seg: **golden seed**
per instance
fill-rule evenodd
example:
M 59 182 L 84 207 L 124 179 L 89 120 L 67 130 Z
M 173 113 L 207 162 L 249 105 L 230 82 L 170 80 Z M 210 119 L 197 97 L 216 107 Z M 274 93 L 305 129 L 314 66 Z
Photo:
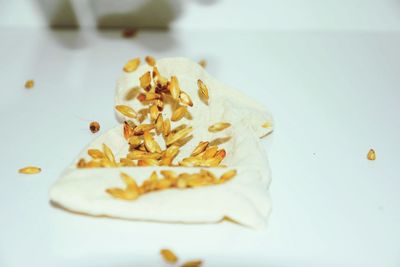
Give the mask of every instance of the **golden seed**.
M 163 117 L 161 113 L 160 113 L 157 118 L 155 122 L 155 127 L 157 135 L 161 134 L 163 131 Z
M 141 87 L 146 90 L 147 88 L 148 90 L 151 85 L 151 75 L 150 71 L 148 71 L 145 73 L 139 78 L 140 84 Z
M 89 126 L 90 131 L 93 133 L 95 133 L 99 131 L 100 129 L 100 124 L 98 122 L 94 121 L 95 122 L 91 122 Z
M 158 116 L 159 112 L 158 108 L 157 106 L 153 104 L 150 108 L 150 118 L 152 122 L 156 120 Z
M 267 121 L 263 123 L 262 126 L 264 128 L 271 128 L 271 123 L 268 121 Z
M 167 117 L 163 122 L 163 136 L 165 137 L 169 135 L 171 128 L 171 124 L 169 119 Z
M 147 159 L 142 159 L 138 160 L 138 166 L 159 166 L 159 164 L 158 160 L 149 158 L 145 158 Z
M 208 103 L 209 97 L 208 89 L 206 85 L 205 85 L 199 78 L 197 82 L 198 88 L 198 93 L 201 99 L 206 103 Z
M 187 181 L 187 185 L 190 187 L 195 187 L 209 185 L 210 183 L 200 175 L 198 174 L 192 174 Z
M 184 158 L 180 163 L 179 161 L 179 165 L 187 167 L 201 166 L 203 161 L 204 160 L 194 157 L 186 157 L 188 158 Z
M 141 102 L 145 101 L 146 99 L 146 95 L 143 93 L 139 93 L 137 97 L 137 100 Z
M 123 180 L 127 187 L 127 190 L 132 190 L 137 191 L 138 189 L 138 187 L 135 180 L 132 177 L 125 173 L 121 172 L 120 175 L 122 180 Z
M 157 190 L 161 190 L 169 188 L 172 186 L 172 181 L 168 179 L 163 179 L 159 180 L 156 184 L 156 188 Z
M 116 110 L 120 112 L 123 115 L 127 117 L 134 118 L 136 118 L 137 114 L 136 113 L 131 107 L 124 105 L 119 105 L 115 106 Z
M 202 265 L 202 261 L 200 260 L 196 260 L 192 261 L 188 261 L 186 262 L 182 265 L 180 266 L 183 267 L 200 267 Z
M 154 191 L 157 190 L 157 185 L 158 181 L 149 181 L 147 187 L 148 192 Z
M 231 179 L 236 176 L 237 172 L 237 171 L 233 169 L 234 170 L 230 170 L 221 175 L 220 178 L 218 182 L 221 183 L 225 182 Z
M 128 73 L 132 72 L 136 70 L 140 64 L 140 58 L 137 58 L 133 59 L 127 62 L 124 66 L 123 70 Z
M 104 159 L 104 160 L 98 163 L 96 162 L 88 162 L 86 165 L 87 168 L 92 167 L 97 167 L 112 168 L 117 167 L 118 164 L 115 161 L 114 163 L 108 160 L 109 159 Z
M 184 105 L 191 106 L 192 108 L 193 104 L 193 103 L 189 95 L 183 91 L 181 91 L 179 96 L 181 103 L 183 103 Z
M 156 93 L 156 85 L 154 85 L 150 87 L 148 91 L 148 93 L 154 93 L 152 94 Z
M 208 159 L 207 159 L 203 161 L 201 166 L 208 167 L 217 167 L 219 164 L 221 160 L 217 158 L 210 158 Z
M 209 126 L 208 130 L 211 132 L 216 132 L 221 131 L 231 126 L 231 124 L 226 122 L 220 122 L 215 124 L 214 124 L 210 126 Z
M 26 174 L 36 174 L 41 172 L 41 168 L 33 166 L 29 166 L 19 169 L 19 173 Z
M 106 189 L 106 192 L 112 196 L 112 197 L 120 199 L 125 199 L 124 194 L 125 196 L 125 191 L 123 189 L 117 188 L 110 188 Z
M 85 168 L 97 168 L 104 167 L 103 164 L 103 160 L 95 159 L 93 160 L 92 160 L 86 163 Z M 109 167 L 115 167 L 113 166 L 106 166 Z
M 164 157 L 159 161 L 159 165 L 162 166 L 171 166 L 172 164 L 173 158 L 171 157 Z
M 147 150 L 144 144 L 144 143 L 141 144 L 135 149 L 143 152 L 147 152 Z
M 211 146 L 220 145 L 227 142 L 233 137 L 230 136 L 226 136 L 228 137 L 223 137 L 217 138 L 209 142 L 211 143 L 209 145 Z
M 146 56 L 145 59 L 146 63 L 150 66 L 154 66 L 156 63 L 156 61 L 154 57 L 150 56 Z
M 135 148 L 139 146 L 140 145 L 142 141 L 140 137 L 136 136 L 132 136 L 128 139 L 128 143 L 132 146 L 131 147 Z
M 155 65 L 153 68 L 153 73 L 152 73 L 154 81 L 159 85 L 161 86 L 165 86 L 168 82 L 168 80 L 160 74 L 157 67 Z
M 128 188 L 124 190 L 119 188 L 108 188 L 110 189 L 106 189 L 106 192 L 115 198 L 126 200 L 134 200 L 138 198 L 139 196 L 139 191 L 138 189 Z
M 76 167 L 79 168 L 84 168 L 86 166 L 86 162 L 85 159 L 82 158 L 77 162 Z
M 218 150 L 214 156 L 216 158 L 221 160 L 221 161 L 225 158 L 226 154 L 226 153 L 225 149 L 220 149 L 222 150 Z
M 205 176 L 208 180 L 210 180 L 211 183 L 215 183 L 215 182 L 217 179 L 217 177 L 211 172 L 207 170 L 201 169 L 200 172 L 200 174 Z
M 136 135 L 140 135 L 144 134 L 145 131 L 149 131 L 155 128 L 154 124 L 140 124 L 142 125 L 138 125 L 134 130 L 134 134 Z
M 140 92 L 141 88 L 137 86 L 132 88 L 126 93 L 125 98 L 125 100 L 129 101 L 135 98 Z
M 145 95 L 146 98 L 145 99 L 146 101 L 159 100 L 161 97 L 161 95 L 157 93 L 151 92 L 146 92 Z
M 112 151 L 107 145 L 103 143 L 102 148 L 103 146 L 103 152 L 105 156 L 105 157 L 112 165 L 116 163 L 115 161 L 115 157 Z
M 187 111 L 186 107 L 182 106 L 179 107 L 173 112 L 171 117 L 171 121 L 178 121 L 184 117 Z
M 173 134 L 168 135 L 166 139 L 166 145 L 168 146 L 183 138 L 187 136 L 191 133 L 192 129 L 192 127 L 187 127 L 189 128 L 185 128 Z
M 163 178 L 174 179 L 178 177 L 178 175 L 176 174 L 177 173 L 171 170 L 161 170 L 160 173 L 165 177 Z
M 158 179 L 159 179 L 157 174 L 156 171 L 153 171 L 150 176 L 149 179 L 151 181 L 158 181 Z
M 173 157 L 169 157 L 166 156 L 162 157 L 162 158 L 159 163 L 160 163 L 160 166 L 172 166 L 172 162 L 174 159 Z
M 179 162 L 179 166 L 190 167 L 194 167 L 195 165 L 194 163 L 186 160 L 186 158 L 184 159 L 183 160 Z
M 177 132 L 183 129 L 187 128 L 187 124 L 182 124 L 176 127 L 171 130 L 171 133 L 175 134 Z
M 157 67 L 155 66 L 153 66 L 153 67 L 152 75 L 153 79 L 159 78 L 157 77 L 161 76 L 159 72 Z
M 206 149 L 202 155 L 202 159 L 208 159 L 214 157 L 218 150 L 218 147 L 216 146 L 211 146 Z
M 174 143 L 175 145 L 180 146 L 181 146 L 181 147 L 186 145 L 187 143 L 193 139 L 193 135 L 188 135 L 190 136 L 185 136 L 187 137 L 182 138 Z
M 376 158 L 376 154 L 374 150 L 375 149 L 370 149 L 367 155 L 367 159 L 370 160 L 375 160 Z
M 138 111 L 139 117 L 138 119 L 141 124 L 146 118 L 149 112 L 149 109 L 147 108 L 143 108 Z
M 171 78 L 171 82 L 169 88 L 172 98 L 176 100 L 179 98 L 180 93 L 180 89 L 178 80 L 176 76 L 172 76 Z
M 125 200 L 134 200 L 138 198 L 140 194 L 139 189 L 137 190 L 125 190 L 124 195 Z
M 25 83 L 25 87 L 26 89 L 30 89 L 34 87 L 34 80 L 27 80 Z
M 147 116 L 145 115 L 141 115 L 143 114 L 139 115 L 138 119 L 139 123 L 141 123 L 145 120 Z
M 89 156 L 90 156 L 94 159 L 100 159 L 104 157 L 104 156 L 103 152 L 97 149 L 89 149 L 87 152 Z
M 172 145 L 168 147 L 164 152 L 165 156 L 168 157 L 174 158 L 179 152 L 180 147 L 175 145 Z
M 151 192 L 155 190 L 156 186 L 156 182 L 153 182 L 146 180 L 144 181 L 143 181 L 142 185 L 139 190 L 141 195 L 142 194 L 143 194 Z
M 149 182 L 145 180 L 139 188 L 139 194 L 144 194 L 149 192 L 150 191 L 150 187 Z
M 144 151 L 136 150 L 132 150 L 134 151 L 129 152 L 127 156 L 128 158 L 132 160 L 149 159 L 157 159 L 161 158 L 161 154 L 159 153 L 151 153 Z
M 209 144 L 209 142 L 205 141 L 203 141 L 199 143 L 196 147 L 191 154 L 191 156 L 196 156 L 204 151 L 205 151 Z
M 207 64 L 207 61 L 203 59 L 198 62 L 198 63 L 201 67 L 206 68 Z
M 145 131 L 144 134 L 144 143 L 146 148 L 148 152 L 153 153 L 161 153 L 161 149 L 159 145 L 153 138 L 151 134 L 147 131 Z
M 135 128 L 136 126 L 136 125 L 133 121 L 129 120 L 127 120 L 125 121 L 123 122 L 127 124 L 132 128 Z
M 125 139 L 129 139 L 133 134 L 134 136 L 134 128 L 136 127 L 133 123 L 133 127 L 132 128 L 131 124 L 126 121 L 124 123 L 123 134 L 124 132 L 124 137 Z
M 177 183 L 177 187 L 181 189 L 186 188 L 187 186 L 187 182 L 185 178 L 178 178 Z
M 164 107 L 164 102 L 160 99 L 156 99 L 155 101 L 154 99 L 154 104 L 157 106 L 159 111 L 162 111 Z
M 135 163 L 131 160 L 126 158 L 122 158 L 121 157 L 120 162 L 123 167 L 131 167 L 135 166 Z
M 108 168 L 112 168 L 116 166 L 116 164 L 114 164 L 110 161 L 107 159 L 105 158 L 101 160 L 100 165 L 102 167 Z M 86 165 L 86 167 L 89 167 L 89 163 L 90 163 L 89 161 Z M 93 166 L 93 162 L 91 165 Z
M 178 177 L 179 179 L 183 178 L 181 179 L 189 179 L 191 175 L 187 173 L 180 173 Z
M 154 181 L 150 181 L 149 179 L 145 179 L 142 184 L 139 188 L 139 194 L 143 194 L 151 192 L 156 190 L 156 183 L 158 183 Z
M 156 89 L 158 86 L 159 85 L 155 85 L 153 84 L 148 91 L 150 93 L 156 93 Z
M 170 263 L 176 263 L 178 261 L 178 257 L 169 249 L 162 249 L 160 252 L 160 253 L 164 259 L 166 261 Z

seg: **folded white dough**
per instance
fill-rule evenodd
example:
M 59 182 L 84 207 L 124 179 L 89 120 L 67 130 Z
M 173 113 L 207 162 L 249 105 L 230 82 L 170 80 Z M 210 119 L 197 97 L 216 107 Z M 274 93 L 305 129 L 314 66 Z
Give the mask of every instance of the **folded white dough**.
M 241 224 L 255 228 L 264 227 L 271 209 L 268 189 L 271 178 L 267 157 L 260 143 L 260 137 L 265 136 L 272 131 L 272 119 L 269 113 L 263 106 L 242 93 L 227 86 L 214 79 L 200 66 L 196 63 L 184 58 L 165 58 L 157 61 L 157 66 L 162 76 L 169 78 L 173 75 L 177 76 L 181 89 L 190 95 L 194 104 L 189 110 L 192 115 L 192 120 L 183 119 L 176 123 L 172 123 L 172 128 L 183 123 L 193 126 L 193 139 L 181 149 L 175 162 L 188 155 L 200 141 L 211 140 L 220 137 L 232 136 L 231 140 L 221 145 L 227 152 L 227 156 L 222 162 L 228 168 L 207 168 L 218 176 L 230 169 L 237 169 L 237 175 L 231 180 L 223 184 L 185 189 L 170 189 L 146 194 L 133 201 L 115 199 L 104 191 L 111 187 L 125 187 L 120 178 L 121 171 L 129 174 L 140 184 L 155 170 L 173 169 L 176 173 L 189 172 L 198 172 L 200 168 L 176 167 L 136 167 L 76 169 L 76 162 L 81 158 L 88 159 L 87 148 L 101 148 L 103 143 L 107 144 L 115 154 L 117 159 L 126 155 L 129 147 L 123 135 L 122 124 L 115 127 L 96 139 L 85 148 L 69 168 L 64 171 L 56 183 L 51 187 L 50 194 L 51 201 L 69 210 L 96 216 L 107 216 L 128 219 L 164 222 L 197 223 L 207 223 L 218 222 L 225 218 L 229 218 Z M 133 73 L 124 73 L 118 82 L 115 99 L 115 105 L 128 105 L 138 110 L 143 106 L 135 99 L 126 99 L 128 92 L 133 88 L 139 86 L 139 77 L 144 73 L 153 69 L 147 65 L 142 65 Z M 209 92 L 209 105 L 205 105 L 199 98 L 197 83 L 199 78 L 207 85 Z M 221 121 L 231 122 L 232 127 L 217 133 L 208 133 L 208 126 Z M 169 108 L 165 108 L 162 113 L 165 119 L 171 115 Z M 271 126 L 267 128 L 262 126 L 265 122 Z

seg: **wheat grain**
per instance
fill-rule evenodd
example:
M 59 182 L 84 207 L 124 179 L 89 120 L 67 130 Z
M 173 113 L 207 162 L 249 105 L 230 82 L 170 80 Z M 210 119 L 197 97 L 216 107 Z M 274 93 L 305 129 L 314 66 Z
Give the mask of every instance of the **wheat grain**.
M 128 73 L 132 72 L 136 70 L 140 64 L 140 58 L 137 58 L 133 59 L 129 61 L 124 65 L 123 70 Z
M 169 249 L 164 249 L 160 250 L 160 252 L 161 256 L 162 254 L 163 259 L 169 263 L 176 263 L 178 261 L 178 257 Z
M 372 161 L 376 159 L 376 154 L 374 150 L 375 149 L 371 149 L 368 151 L 367 158 L 367 159 Z
M 179 106 L 178 108 L 173 111 L 175 112 L 173 112 L 171 117 L 171 121 L 178 121 L 184 117 L 187 111 L 186 107 L 182 106 Z
M 168 146 L 185 137 L 191 133 L 192 131 L 192 127 L 187 127 L 173 134 L 168 135 L 166 139 L 166 145 Z
M 123 115 L 130 118 L 136 118 L 137 114 L 136 113 L 131 107 L 124 105 L 118 105 L 114 107 L 116 108 L 116 110 L 120 112 Z
M 193 107 L 193 103 L 189 95 L 183 91 L 181 91 L 179 97 L 181 103 L 185 105 Z
M 203 80 L 198 79 L 197 83 L 198 87 L 198 93 L 200 97 L 203 102 L 208 103 L 209 99 L 209 95 L 207 86 L 201 81 Z
M 104 157 L 104 153 L 101 151 L 97 149 L 89 149 L 87 152 L 89 156 L 90 156 L 94 159 L 100 159 Z
M 155 67 L 156 62 L 155 58 L 151 56 L 147 56 L 146 55 L 145 60 L 148 65 L 153 67 L 154 65 Z
M 211 132 L 216 132 L 221 131 L 231 126 L 231 124 L 227 122 L 218 122 L 220 123 L 216 123 L 210 126 L 209 126 L 208 130 Z
M 41 168 L 34 166 L 29 166 L 19 169 L 19 173 L 26 174 L 36 174 L 41 172 Z
M 148 152 L 153 153 L 161 153 L 161 149 L 159 145 L 153 138 L 151 134 L 147 131 L 145 131 L 144 134 L 144 143 L 146 148 Z

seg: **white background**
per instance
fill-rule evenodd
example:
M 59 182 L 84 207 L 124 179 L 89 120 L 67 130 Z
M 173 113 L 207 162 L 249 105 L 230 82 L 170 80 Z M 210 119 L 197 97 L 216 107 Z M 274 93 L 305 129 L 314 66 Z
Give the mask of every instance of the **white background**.
M 352 13 L 346 17 L 332 1 L 328 13 L 325 5 L 311 1 L 283 1 L 294 5 L 264 3 L 275 10 L 267 12 L 264 18 L 276 23 L 253 28 L 255 20 L 250 14 L 265 14 L 253 6 L 229 11 L 251 19 L 237 19 L 249 25 L 243 28 L 233 18 L 222 22 L 213 12 L 217 9 L 230 9 L 224 0 L 205 6 L 196 1 L 186 5 L 184 13 L 170 31 L 142 31 L 133 39 L 122 39 L 119 31 L 99 31 L 89 28 L 78 31 L 47 31 L 31 10 L 35 3 L 2 1 L 1 12 L 7 12 L 6 16 L 1 16 L 0 43 L 0 148 L 1 175 L 0 180 L 0 266 L 165 266 L 158 254 L 159 248 L 168 247 L 174 250 L 182 260 L 200 258 L 209 266 L 400 266 L 400 170 L 399 166 L 400 108 L 400 57 L 399 10 L 397 1 L 349 1 L 347 7 Z M 98 120 L 103 128 L 99 134 L 116 124 L 113 109 L 114 85 L 123 64 L 127 59 L 148 54 L 158 57 L 185 56 L 196 60 L 207 59 L 209 72 L 220 80 L 237 88 L 264 103 L 272 111 L 276 124 L 275 132 L 263 141 L 268 151 L 273 175 L 271 190 L 273 209 L 267 230 L 256 231 L 227 223 L 212 225 L 175 225 L 93 218 L 71 214 L 51 206 L 48 200 L 48 189 L 61 172 L 94 136 L 88 130 L 89 121 Z M 30 164 L 42 166 L 42 174 L 30 176 L 18 174 L 17 169 Z M 279 20 L 283 15 L 297 13 L 299 7 L 304 11 L 317 13 L 318 22 L 302 16 Z M 192 24 L 194 28 L 189 28 L 184 21 L 196 21 L 202 10 L 210 9 L 205 24 Z M 370 147 L 377 151 L 377 161 L 369 161 L 365 158 Z M 32 78 L 37 82 L 33 90 L 23 89 L 24 81 Z M 206 28 L 207 23 L 221 23 L 221 27 Z

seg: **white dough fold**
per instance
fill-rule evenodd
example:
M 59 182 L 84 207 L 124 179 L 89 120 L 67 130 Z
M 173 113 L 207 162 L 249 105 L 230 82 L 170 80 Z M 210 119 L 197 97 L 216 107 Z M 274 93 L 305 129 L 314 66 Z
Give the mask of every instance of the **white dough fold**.
M 260 142 L 260 137 L 264 136 L 272 131 L 272 120 L 268 111 L 260 104 L 242 93 L 223 84 L 214 79 L 200 66 L 196 63 L 184 58 L 168 58 L 157 61 L 157 66 L 162 76 L 169 78 L 173 75 L 177 76 L 181 89 L 191 96 L 194 106 L 188 110 L 192 114 L 193 120 L 184 119 L 172 124 L 172 128 L 183 123 L 193 126 L 193 139 L 183 147 L 174 162 L 190 155 L 190 153 L 200 141 L 210 141 L 219 137 L 233 136 L 231 140 L 219 146 L 227 151 L 227 156 L 222 162 L 228 168 L 207 168 L 217 176 L 231 169 L 237 169 L 237 175 L 231 180 L 223 184 L 185 189 L 170 189 L 146 194 L 133 201 L 126 201 L 113 198 L 104 191 L 111 187 L 125 187 L 120 178 L 121 171 L 131 175 L 140 184 L 155 170 L 171 169 L 178 173 L 186 172 L 191 173 L 198 172 L 200 168 L 174 167 L 138 167 L 77 169 L 75 163 L 81 158 L 89 159 L 87 148 L 101 148 L 103 143 L 107 144 L 115 154 L 117 159 L 126 155 L 129 147 L 123 136 L 122 124 L 120 124 L 97 138 L 84 149 L 50 189 L 50 200 L 69 210 L 96 216 L 107 216 L 127 219 L 166 222 L 193 223 L 214 223 L 228 217 L 241 224 L 255 228 L 263 227 L 267 220 L 271 207 L 268 191 L 271 178 L 267 157 Z M 134 73 L 124 73 L 118 81 L 115 99 L 115 105 L 128 105 L 138 110 L 144 107 L 136 99 L 126 100 L 126 94 L 133 88 L 139 85 L 139 76 L 153 68 L 142 64 Z M 202 80 L 208 87 L 210 98 L 208 107 L 198 98 L 197 79 Z M 217 133 L 208 132 L 208 126 L 221 121 L 231 122 L 232 126 L 225 130 Z M 168 107 L 162 111 L 164 118 L 172 116 Z M 267 121 L 271 126 L 267 128 L 261 127 Z

